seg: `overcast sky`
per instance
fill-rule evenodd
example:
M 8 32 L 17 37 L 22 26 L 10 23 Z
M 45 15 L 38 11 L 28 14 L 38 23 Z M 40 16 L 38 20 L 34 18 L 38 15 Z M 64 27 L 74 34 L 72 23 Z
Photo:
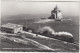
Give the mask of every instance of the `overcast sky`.
M 36 14 L 34 15 L 41 14 L 50 14 L 51 10 L 53 10 L 56 5 L 57 5 L 64 15 L 73 15 L 78 16 L 79 14 L 78 10 L 79 12 L 79 7 L 77 2 L 25 2 L 11 1 L 2 1 L 1 4 L 1 10 L 2 16 L 16 15 L 19 14 Z

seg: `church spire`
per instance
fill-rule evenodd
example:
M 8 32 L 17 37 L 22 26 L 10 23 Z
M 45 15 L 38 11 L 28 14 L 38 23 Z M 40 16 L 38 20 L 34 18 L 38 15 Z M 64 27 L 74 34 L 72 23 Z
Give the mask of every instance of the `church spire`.
M 54 9 L 56 11 L 60 10 L 59 9 L 57 5 L 56 5 Z

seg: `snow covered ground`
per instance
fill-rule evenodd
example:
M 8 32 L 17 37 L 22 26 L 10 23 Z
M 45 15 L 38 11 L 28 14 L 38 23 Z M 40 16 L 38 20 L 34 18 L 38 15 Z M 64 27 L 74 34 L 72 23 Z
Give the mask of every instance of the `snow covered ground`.
M 42 20 L 35 22 L 33 23 L 45 23 L 53 21 L 56 21 L 53 19 L 46 19 Z

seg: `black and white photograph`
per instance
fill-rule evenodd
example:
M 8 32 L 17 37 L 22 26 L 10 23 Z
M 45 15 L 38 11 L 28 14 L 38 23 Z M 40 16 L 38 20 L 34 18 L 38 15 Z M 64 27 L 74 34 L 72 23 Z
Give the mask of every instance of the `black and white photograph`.
M 79 2 L 77 1 L 51 1 L 47 0 L 49 1 L 42 1 L 38 0 L 40 1 L 28 0 L 1 0 L 1 15 L 0 22 L 1 20 L 0 31 L 0 51 L 3 52 L 7 52 L 5 51 L 10 52 L 79 52 Z

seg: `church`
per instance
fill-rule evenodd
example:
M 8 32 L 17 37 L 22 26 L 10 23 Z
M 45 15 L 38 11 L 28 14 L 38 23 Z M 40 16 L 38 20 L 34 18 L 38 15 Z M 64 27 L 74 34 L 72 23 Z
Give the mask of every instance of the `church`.
M 51 11 L 51 16 L 47 19 L 51 19 L 60 20 L 62 19 L 62 14 L 59 8 L 57 6 L 54 8 L 55 9 Z

